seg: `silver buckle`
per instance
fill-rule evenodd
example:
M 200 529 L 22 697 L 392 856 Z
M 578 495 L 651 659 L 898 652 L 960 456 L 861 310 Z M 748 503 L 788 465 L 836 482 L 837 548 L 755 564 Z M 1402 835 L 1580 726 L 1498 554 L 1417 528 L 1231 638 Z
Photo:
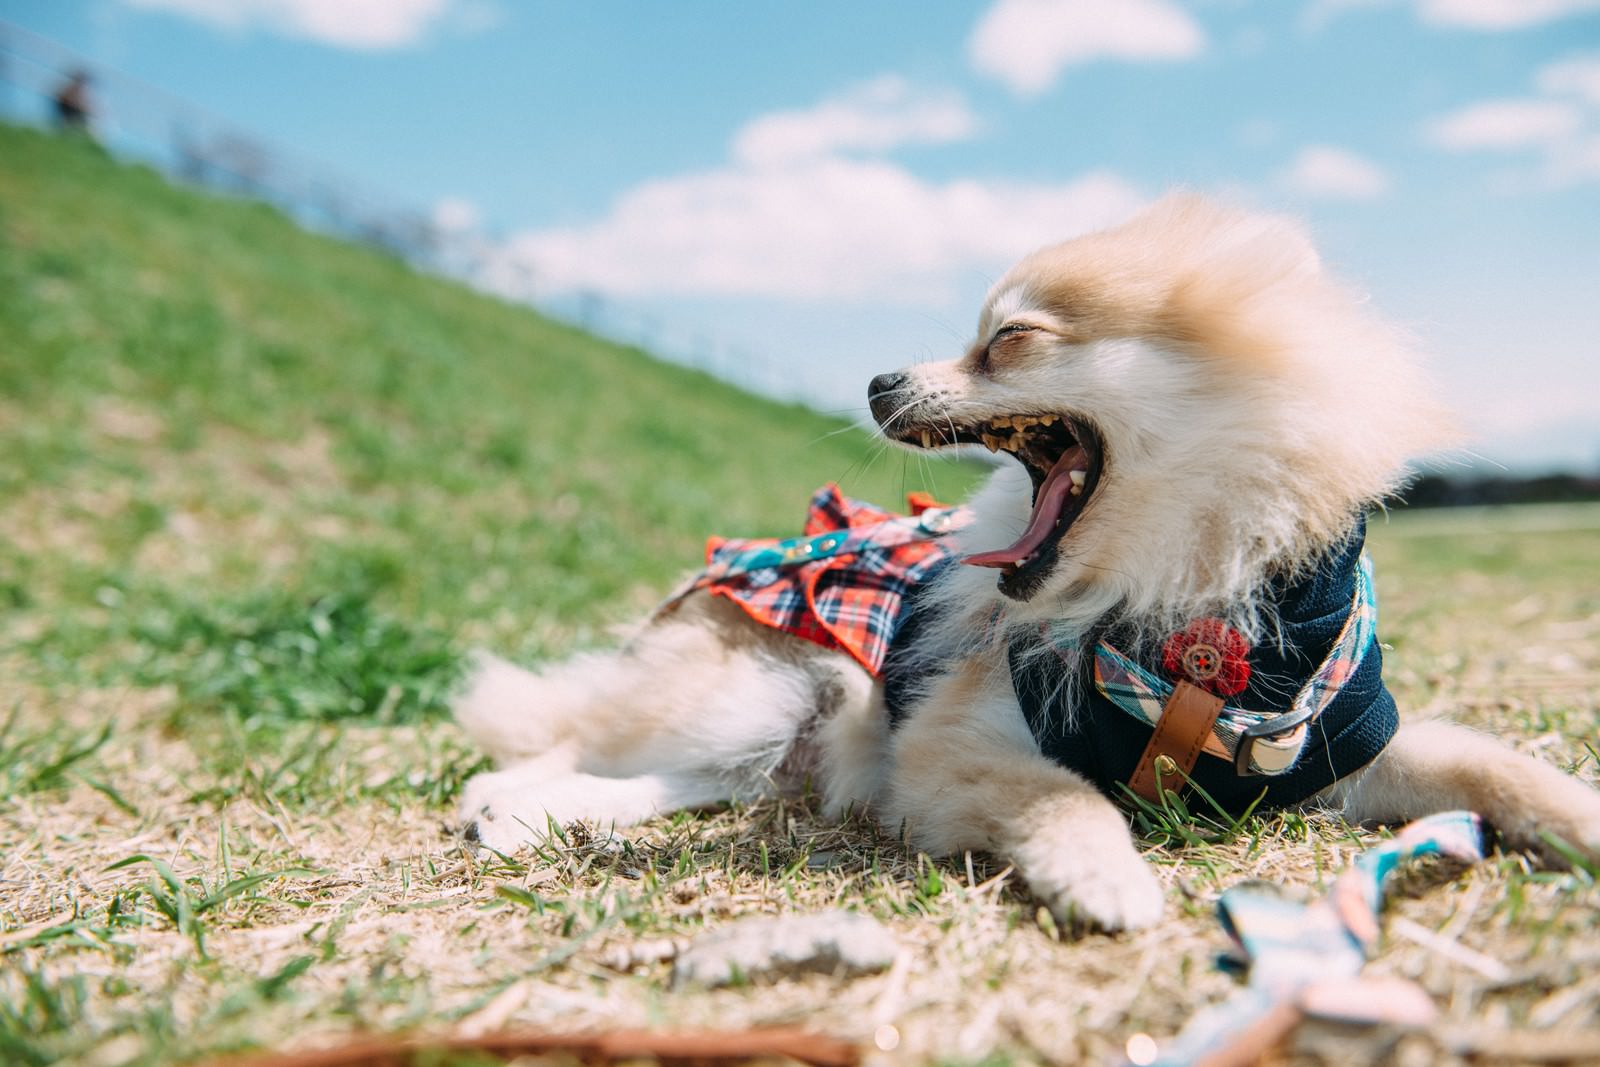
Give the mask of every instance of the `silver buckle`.
M 1250 768 L 1254 742 L 1263 738 L 1275 738 L 1292 732 L 1311 719 L 1314 713 L 1310 705 L 1305 705 L 1298 711 L 1287 712 L 1244 728 L 1234 758 L 1234 768 L 1237 776 L 1249 776 L 1253 774 Z

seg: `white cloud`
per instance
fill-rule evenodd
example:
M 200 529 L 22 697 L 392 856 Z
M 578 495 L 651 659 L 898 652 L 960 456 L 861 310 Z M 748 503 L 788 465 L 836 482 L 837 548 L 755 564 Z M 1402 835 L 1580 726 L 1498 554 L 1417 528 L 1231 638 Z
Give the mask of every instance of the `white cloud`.
M 418 42 L 448 15 L 463 19 L 475 28 L 482 28 L 491 9 L 483 4 L 453 0 L 122 0 L 129 6 L 145 10 L 162 11 L 190 17 L 229 30 L 266 29 L 284 36 L 307 39 L 333 46 L 363 50 L 378 50 L 404 47 Z
M 1423 21 L 1435 25 L 1459 27 L 1488 31 L 1518 29 L 1588 12 L 1600 11 L 1600 0 L 1419 0 L 1418 13 Z
M 1031 249 L 1128 215 L 1142 200 L 1128 183 L 1109 173 L 1093 173 L 1058 183 L 1023 183 L 971 180 L 931 183 L 888 161 L 812 157 L 784 166 L 734 166 L 647 182 L 621 195 L 605 217 L 586 225 L 525 233 L 510 241 L 485 281 L 514 297 L 518 278 L 530 276 L 539 293 L 591 289 L 624 296 L 700 294 L 885 300 L 903 305 L 924 305 L 947 299 L 965 271 L 997 271 Z
M 477 230 L 481 222 L 481 214 L 475 204 L 463 198 L 455 197 L 446 197 L 437 202 L 434 207 L 431 220 L 434 226 L 448 234 L 460 234 Z
M 1541 99 L 1509 99 L 1488 101 L 1466 107 L 1432 122 L 1427 129 L 1428 138 L 1438 146 L 1453 151 L 1488 150 L 1517 150 L 1558 144 L 1576 134 L 1582 124 L 1582 115 L 1576 107 L 1566 102 Z
M 1369 200 L 1383 196 L 1390 189 L 1390 180 L 1386 171 L 1373 161 L 1345 149 L 1326 145 L 1311 145 L 1302 149 L 1291 163 L 1279 176 L 1280 182 L 1293 191 L 1305 196 L 1324 199 Z
M 1109 172 L 1093 172 L 1058 181 L 1025 182 L 984 179 L 929 180 L 882 156 L 904 144 L 950 142 L 971 136 L 978 124 L 964 100 L 954 92 L 916 90 L 899 76 L 883 76 L 807 108 L 768 114 L 748 122 L 732 137 L 729 162 L 716 168 L 648 180 L 621 193 L 603 216 L 585 223 L 520 233 L 495 248 L 476 271 L 478 282 L 512 298 L 592 291 L 623 297 L 767 297 L 782 301 L 836 299 L 858 307 L 863 300 L 925 308 L 941 304 L 977 276 L 995 273 L 1034 248 L 1128 216 L 1143 200 L 1130 184 Z
M 1550 64 L 1540 70 L 1537 77 L 1537 83 L 1540 89 L 1547 94 L 1576 96 L 1591 105 L 1600 107 L 1600 53 L 1583 56 L 1576 56 Z
M 1500 175 L 1497 181 L 1502 189 L 1512 191 L 1559 189 L 1600 180 L 1600 54 L 1589 53 L 1551 62 L 1538 71 L 1534 80 L 1541 94 L 1536 97 L 1482 101 L 1435 120 L 1426 129 L 1427 136 L 1437 146 L 1456 152 L 1479 151 L 1522 152 L 1537 158 L 1538 168 Z
M 1600 181 L 1600 133 L 1592 132 L 1584 136 L 1574 138 L 1556 145 L 1546 161 L 1545 176 L 1549 184 L 1560 187 L 1591 181 Z
M 919 94 L 904 78 L 887 74 L 809 109 L 772 113 L 751 122 L 736 135 L 733 154 L 741 161 L 754 164 L 775 164 L 827 155 L 840 150 L 885 151 L 904 144 L 938 144 L 967 139 L 978 125 L 964 98 L 952 91 Z
M 1100 58 L 1152 61 L 1184 59 L 1201 53 L 1207 44 L 1204 31 L 1190 15 L 1169 0 L 1117 0 L 1116 4 L 1089 0 L 997 0 L 982 17 L 968 40 L 968 56 L 975 70 L 999 80 L 1020 95 L 1037 95 L 1051 87 L 1066 67 Z
M 1600 11 L 1600 0 L 1410 0 L 1419 21 L 1433 26 L 1493 32 L 1521 29 L 1589 12 Z M 1336 18 L 1358 10 L 1377 10 L 1399 6 L 1399 0 L 1312 0 L 1302 12 L 1301 25 L 1312 32 L 1320 30 Z

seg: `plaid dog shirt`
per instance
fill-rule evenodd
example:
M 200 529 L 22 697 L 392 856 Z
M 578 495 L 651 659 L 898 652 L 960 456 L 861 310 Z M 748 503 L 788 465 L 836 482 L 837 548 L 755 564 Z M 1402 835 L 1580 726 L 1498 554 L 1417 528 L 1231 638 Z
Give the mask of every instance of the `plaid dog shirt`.
M 923 493 L 908 494 L 909 518 L 845 496 L 830 482 L 812 496 L 802 537 L 793 540 L 709 538 L 706 551 L 706 569 L 689 587 L 731 600 L 757 621 L 831 649 L 844 650 L 875 677 L 880 676 L 909 592 L 954 554 L 937 538 L 965 520 L 965 509 L 945 509 Z M 805 559 L 814 552 L 825 558 Z

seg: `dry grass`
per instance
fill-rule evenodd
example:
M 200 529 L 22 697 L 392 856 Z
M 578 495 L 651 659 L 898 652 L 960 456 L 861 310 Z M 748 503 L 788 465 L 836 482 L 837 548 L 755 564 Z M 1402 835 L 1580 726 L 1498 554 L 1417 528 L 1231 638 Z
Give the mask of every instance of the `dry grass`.
M 10 1038 L 41 1054 L 92 1064 L 164 1061 L 232 1047 L 317 1044 L 358 1028 L 478 1032 L 511 1025 L 571 1029 L 801 1023 L 868 1044 L 881 1026 L 895 1026 L 901 1045 L 883 1061 L 1094 1063 L 1118 1052 L 1131 1033 L 1171 1034 L 1194 1008 L 1226 995 L 1233 983 L 1210 965 L 1223 940 L 1210 912 L 1221 888 L 1254 877 L 1313 893 L 1372 836 L 1319 816 L 1263 815 L 1236 829 L 1200 824 L 1188 842 L 1148 825 L 1145 839 L 1168 887 L 1172 918 L 1155 931 L 1117 938 L 1057 931 L 1008 875 L 977 856 L 935 863 L 907 853 L 865 821 L 830 826 L 802 799 L 677 817 L 616 834 L 572 832 L 541 853 L 485 860 L 463 851 L 442 825 L 448 806 L 416 794 L 474 759 L 447 721 L 380 728 L 308 723 L 282 735 L 285 745 L 329 749 L 308 780 L 301 764 L 273 779 L 280 749 L 218 774 L 216 723 L 173 727 L 182 696 L 170 688 L 42 692 L 8 680 L 3 702 L 19 710 L 10 735 L 79 742 L 110 723 L 109 739 L 50 781 L 10 797 L 0 815 L 0 948 L 6 955 L 0 994 L 16 1014 Z M 1600 670 L 1600 599 L 1574 568 L 1596 557 L 1600 533 L 1575 520 L 1550 532 L 1503 533 L 1492 515 L 1440 530 L 1407 516 L 1375 532 L 1393 682 L 1404 704 L 1503 728 L 1523 747 L 1595 779 L 1596 672 Z M 1307 1032 L 1297 1054 L 1308 1062 L 1451 1062 L 1457 1051 L 1538 1031 L 1600 1028 L 1600 928 L 1590 874 L 1532 872 L 1520 856 L 1498 855 L 1475 869 L 1412 880 L 1390 909 L 1390 936 L 1373 970 L 1418 979 L 1442 1004 L 1446 1025 L 1396 1046 L 1387 1037 Z M 669 942 L 738 916 L 842 906 L 878 915 L 902 938 L 905 955 L 890 973 L 851 981 L 816 978 L 711 992 L 670 990 Z

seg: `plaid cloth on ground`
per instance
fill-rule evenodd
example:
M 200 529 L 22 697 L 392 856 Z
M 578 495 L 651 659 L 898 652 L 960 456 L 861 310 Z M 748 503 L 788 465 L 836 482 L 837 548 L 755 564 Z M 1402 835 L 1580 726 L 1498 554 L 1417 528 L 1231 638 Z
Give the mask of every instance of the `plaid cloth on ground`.
M 1162 1067 L 1253 1063 L 1265 1058 L 1304 1017 L 1324 1018 L 1346 1025 L 1387 1025 L 1405 1028 L 1427 1025 L 1438 1012 L 1427 992 L 1407 979 L 1361 975 L 1376 946 L 1385 884 L 1396 869 L 1419 858 L 1436 855 L 1464 863 L 1480 862 L 1486 853 L 1481 818 L 1465 810 L 1435 814 L 1404 826 L 1395 837 L 1361 853 L 1336 879 L 1327 897 L 1307 904 L 1295 902 L 1270 887 L 1243 885 L 1226 890 L 1218 903 L 1218 916 L 1235 945 L 1218 963 L 1232 970 L 1248 972 L 1248 984 L 1222 1003 L 1200 1010 L 1176 1037 L 1137 1059 L 1137 1063 Z
M 921 492 L 908 495 L 909 516 L 902 516 L 844 496 L 830 483 L 812 495 L 802 537 L 784 540 L 710 538 L 706 546 L 706 569 L 690 586 L 733 601 L 757 621 L 826 647 L 845 651 L 876 677 L 880 675 L 909 590 L 953 555 L 937 538 L 968 520 L 965 508 L 944 508 Z

